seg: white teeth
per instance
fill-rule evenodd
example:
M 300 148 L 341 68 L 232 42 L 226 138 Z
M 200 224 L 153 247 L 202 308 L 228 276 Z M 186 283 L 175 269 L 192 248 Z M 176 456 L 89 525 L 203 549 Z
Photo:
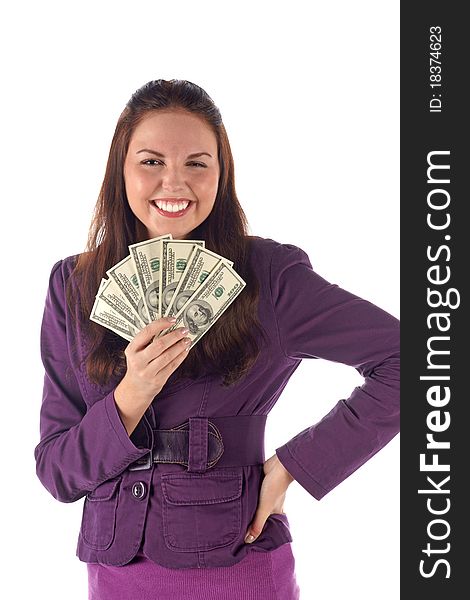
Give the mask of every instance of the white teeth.
M 162 201 L 155 201 L 155 203 L 160 209 L 165 211 L 168 212 L 177 212 L 186 209 L 189 204 L 189 202 L 188 201 L 177 203 L 173 203 Z

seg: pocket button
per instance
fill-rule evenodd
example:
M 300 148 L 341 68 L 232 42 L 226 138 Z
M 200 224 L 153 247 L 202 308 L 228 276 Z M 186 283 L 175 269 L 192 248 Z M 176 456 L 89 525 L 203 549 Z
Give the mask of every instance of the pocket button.
M 146 493 L 146 486 L 144 482 L 141 481 L 135 482 L 132 487 L 132 493 L 134 497 L 138 499 L 142 499 L 145 497 Z

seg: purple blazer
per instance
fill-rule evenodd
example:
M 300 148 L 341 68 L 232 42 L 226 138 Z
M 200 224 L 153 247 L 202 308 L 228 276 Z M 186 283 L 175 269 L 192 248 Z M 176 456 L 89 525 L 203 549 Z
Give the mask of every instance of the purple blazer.
M 260 281 L 259 319 L 266 333 L 258 360 L 245 377 L 230 388 L 223 387 L 219 376 L 209 375 L 176 381 L 173 373 L 129 437 L 121 420 L 113 397 L 119 379 L 114 377 L 103 387 L 89 381 L 82 363 L 88 345 L 79 325 L 74 327 L 65 300 L 65 284 L 77 256 L 69 256 L 52 266 L 41 329 L 41 353 L 45 374 L 40 420 L 40 440 L 34 450 L 37 477 L 56 500 L 71 503 L 85 497 L 76 553 L 81 561 L 117 565 L 125 565 L 136 555 L 143 539 L 143 552 L 152 560 L 168 568 L 199 568 L 234 565 L 251 550 L 266 552 L 292 540 L 286 513 L 270 514 L 262 533 L 252 544 L 245 544 L 244 536 L 255 513 L 263 477 L 264 449 L 264 427 L 267 416 L 303 358 L 321 358 L 353 366 L 364 378 L 364 384 L 354 388 L 348 399 L 340 399 L 318 423 L 311 424 L 275 451 L 294 479 L 318 501 L 388 443 L 399 432 L 399 321 L 379 307 L 325 280 L 314 271 L 307 254 L 299 247 L 253 236 L 250 245 L 250 256 Z M 177 455 L 188 460 L 172 461 Z

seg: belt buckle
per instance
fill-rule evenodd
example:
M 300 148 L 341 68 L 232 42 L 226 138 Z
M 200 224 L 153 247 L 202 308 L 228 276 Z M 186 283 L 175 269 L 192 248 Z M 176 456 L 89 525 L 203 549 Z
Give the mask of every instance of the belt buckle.
M 224 447 L 221 434 L 215 425 L 210 421 L 208 417 L 191 417 L 188 421 L 189 428 L 188 435 L 188 456 L 185 462 L 188 472 L 196 472 L 203 473 L 213 467 L 218 462 L 224 451 Z
M 174 463 L 186 466 L 188 471 L 203 472 L 211 468 L 218 462 L 224 451 L 222 437 L 216 426 L 206 417 L 193 417 L 178 425 L 166 430 L 158 430 L 154 439 L 157 443 L 152 459 L 155 463 Z
M 153 454 L 151 449 L 146 456 L 138 459 L 129 466 L 128 465 L 128 470 L 133 471 L 143 470 L 150 469 L 153 463 Z

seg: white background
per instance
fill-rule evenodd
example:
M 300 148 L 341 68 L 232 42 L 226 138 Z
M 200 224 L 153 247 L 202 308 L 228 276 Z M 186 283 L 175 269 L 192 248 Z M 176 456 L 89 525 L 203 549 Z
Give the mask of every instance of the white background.
M 44 370 L 39 356 L 39 331 L 50 269 L 58 259 L 83 251 L 117 118 L 133 91 L 151 79 L 189 79 L 206 89 L 221 111 L 234 154 L 237 194 L 250 222 L 251 233 L 302 247 L 309 255 L 314 269 L 325 278 L 399 316 L 399 3 L 390 1 L 284 2 L 116 2 L 23 2 L 2 10 L 0 40 L 3 69 L 1 166 L 4 263 L 1 294 L 3 319 L 2 482 L 3 487 L 2 586 L 10 589 L 9 598 L 85 599 L 87 595 L 87 567 L 74 556 L 84 499 L 68 505 L 54 500 L 36 478 L 33 451 L 39 440 L 39 414 Z M 350 598 L 394 600 L 399 597 L 399 436 L 318 503 L 296 481 L 289 487 L 284 508 L 289 518 L 301 600 Z M 315 422 L 364 381 L 353 368 L 334 363 L 303 360 L 269 417 L 266 435 L 266 457 L 301 430 Z

